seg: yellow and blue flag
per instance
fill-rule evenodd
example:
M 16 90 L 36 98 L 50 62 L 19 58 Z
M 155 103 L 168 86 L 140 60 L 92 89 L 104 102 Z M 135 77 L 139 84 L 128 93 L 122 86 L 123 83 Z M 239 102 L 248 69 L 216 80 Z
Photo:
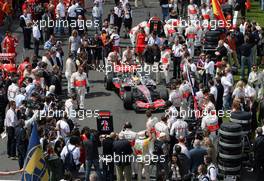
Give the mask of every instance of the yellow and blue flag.
M 49 179 L 48 171 L 46 162 L 45 161 L 43 152 L 42 148 L 40 144 L 40 140 L 38 134 L 36 122 L 33 126 L 31 135 L 29 143 L 27 152 L 27 156 L 25 159 L 24 167 L 24 171 L 21 180 L 24 181 L 48 181 Z

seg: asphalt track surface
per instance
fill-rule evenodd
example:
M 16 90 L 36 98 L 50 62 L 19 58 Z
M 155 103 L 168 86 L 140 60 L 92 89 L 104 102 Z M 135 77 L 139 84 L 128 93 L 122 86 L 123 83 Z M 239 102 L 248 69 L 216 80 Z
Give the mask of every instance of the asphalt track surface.
M 114 131 L 119 132 L 121 131 L 123 125 L 126 121 L 130 121 L 132 123 L 134 131 L 140 131 L 145 129 L 145 125 L 146 119 L 145 114 L 138 114 L 131 110 L 125 110 L 123 107 L 123 103 L 116 93 L 111 91 L 106 91 L 104 87 L 104 73 L 96 71 L 91 71 L 89 74 L 89 78 L 91 82 L 92 86 L 91 91 L 85 100 L 85 108 L 89 114 L 85 119 L 79 121 L 80 127 L 87 126 L 96 129 L 96 121 L 95 114 L 91 115 L 90 113 L 98 110 L 110 110 L 113 116 L 114 127 Z M 157 15 L 161 17 L 161 9 L 159 6 L 159 0 L 146 1 L 149 8 L 145 8 L 141 5 L 141 1 L 139 1 L 139 8 L 133 8 L 133 27 L 139 23 L 145 20 L 150 16 Z M 0 171 L 14 170 L 18 170 L 18 161 L 7 158 L 6 149 L 6 137 L 4 140 L 0 139 Z M 18 55 L 17 62 L 21 61 L 23 57 L 27 56 L 31 56 L 33 54 L 33 50 L 27 50 L 25 53 L 23 50 L 23 36 L 21 30 L 18 25 L 17 21 L 13 21 L 17 23 L 13 23 L 12 31 L 19 41 L 19 46 L 17 47 L 17 51 Z M 114 0 L 106 0 L 106 4 L 104 6 L 104 16 L 105 18 L 110 11 L 110 9 L 114 7 Z M 0 176 L 0 180 L 20 180 L 20 175 L 15 175 L 13 176 Z M 63 48 L 66 54 L 68 37 L 63 37 Z M 246 174 L 246 178 L 241 180 L 252 181 L 256 179 L 250 174 Z M 91 19 L 91 9 L 89 9 L 86 17 Z M 88 31 L 89 35 L 93 35 L 95 31 L 92 30 Z M 39 47 L 41 47 L 40 54 L 41 56 L 43 53 L 43 45 Z M 0 32 L 2 33 L 5 28 L 0 26 Z M 160 118 L 160 116 L 163 114 L 157 113 L 154 115 Z M 128 40 L 121 39 L 121 42 L 127 43 Z M 86 6 L 91 6 L 92 4 L 90 0 Z M 121 36 L 125 35 L 121 30 Z M 134 2 L 130 0 L 133 7 Z M 64 60 L 67 59 L 65 55 Z M 66 82 L 64 81 L 66 87 Z

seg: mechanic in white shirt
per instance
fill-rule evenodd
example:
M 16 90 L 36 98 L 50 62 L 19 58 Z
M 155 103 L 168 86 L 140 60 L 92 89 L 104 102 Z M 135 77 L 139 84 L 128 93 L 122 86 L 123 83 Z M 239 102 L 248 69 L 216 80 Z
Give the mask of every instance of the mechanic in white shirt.
M 15 101 L 16 94 L 17 96 L 19 92 L 19 88 L 17 84 L 17 80 L 15 78 L 12 80 L 12 84 L 8 87 L 7 96 L 8 97 L 8 101 Z
M 176 137 L 174 138 L 179 139 L 181 137 L 185 138 L 188 134 L 188 124 L 187 122 L 180 118 L 177 119 L 177 120 L 172 126 L 170 130 L 170 135 Z
M 175 84 L 172 84 L 171 89 L 172 89 L 169 95 L 169 101 L 171 101 L 174 106 L 175 106 L 178 111 L 180 110 L 182 99 L 183 101 L 183 97 L 182 93 L 179 88 L 181 84 L 182 83 L 178 80 Z
M 126 122 L 124 126 L 122 131 L 119 133 L 119 137 L 126 139 L 130 142 L 132 142 L 136 139 L 137 135 L 137 133 L 133 131 L 132 130 L 132 126 L 130 122 Z
M 169 132 L 169 128 L 167 124 L 168 116 L 164 115 L 161 117 L 161 120 L 155 124 L 156 134 L 157 132 L 157 136 L 158 138 L 161 133 L 165 133 L 166 135 L 166 139 L 169 140 L 170 140 Z
M 173 76 L 174 78 L 178 78 L 180 75 L 180 66 L 182 54 L 181 53 L 182 49 L 182 45 L 178 43 L 180 42 L 178 41 L 180 40 L 176 39 L 172 47 L 173 57 Z
M 166 110 L 165 109 L 165 114 L 168 115 L 169 118 L 168 119 L 167 124 L 169 128 L 170 129 L 174 122 L 178 121 L 177 120 L 176 118 L 178 117 L 179 113 L 175 106 L 173 105 L 171 101 L 167 101 L 166 103 L 166 107 L 170 107 Z

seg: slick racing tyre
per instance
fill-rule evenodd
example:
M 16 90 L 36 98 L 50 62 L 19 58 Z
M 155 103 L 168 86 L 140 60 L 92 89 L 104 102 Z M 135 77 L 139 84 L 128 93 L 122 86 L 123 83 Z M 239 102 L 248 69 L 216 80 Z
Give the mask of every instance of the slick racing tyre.
M 208 31 L 207 33 L 206 31 L 205 38 L 210 37 L 220 37 L 218 36 L 222 33 L 219 31 Z
M 210 45 L 212 45 L 217 46 L 218 44 L 218 42 L 216 41 L 206 41 L 205 44 L 205 46 Z
M 219 39 L 220 38 L 216 37 L 207 36 L 205 39 L 206 42 L 217 42 L 218 44 Z
M 218 171 L 220 175 L 240 175 L 241 166 L 234 167 L 230 167 L 224 166 L 220 164 L 218 164 Z
M 227 155 L 238 155 L 242 153 L 242 147 L 235 148 L 231 149 L 231 150 L 227 148 L 226 150 L 226 147 L 219 146 L 219 152 Z
M 133 97 L 131 96 L 133 96 L 131 91 L 126 91 L 124 94 L 123 102 L 124 106 L 125 109 L 129 110 L 133 108 Z

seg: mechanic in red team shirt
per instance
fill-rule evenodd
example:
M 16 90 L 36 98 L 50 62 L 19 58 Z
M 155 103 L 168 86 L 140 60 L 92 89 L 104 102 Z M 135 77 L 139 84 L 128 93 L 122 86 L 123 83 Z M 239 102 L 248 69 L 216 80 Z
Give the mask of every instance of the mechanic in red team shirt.
M 15 53 L 15 55 L 17 55 L 16 50 L 16 48 L 15 48 L 18 42 L 16 38 L 11 35 L 11 32 L 7 31 L 9 32 L 6 32 L 6 35 L 3 41 L 3 51 L 6 53 Z M 14 63 L 14 59 L 10 59 L 11 62 Z

